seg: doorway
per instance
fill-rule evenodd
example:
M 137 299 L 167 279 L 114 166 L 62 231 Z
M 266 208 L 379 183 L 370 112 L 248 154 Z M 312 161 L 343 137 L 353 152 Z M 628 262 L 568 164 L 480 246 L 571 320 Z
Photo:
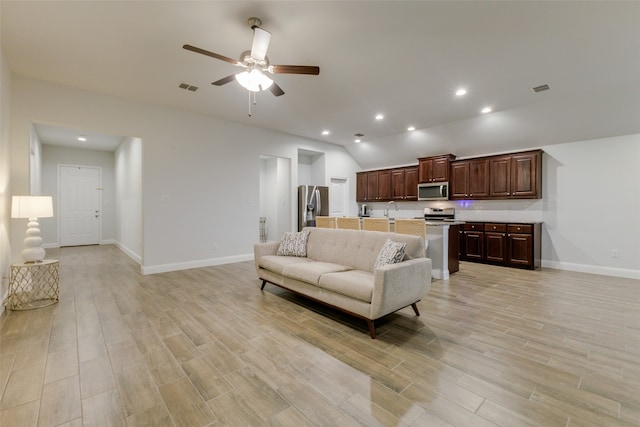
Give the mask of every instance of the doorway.
M 287 158 L 260 155 L 260 191 L 259 216 L 265 219 L 265 228 L 266 240 L 276 241 L 280 240 L 282 233 L 291 231 L 292 227 L 292 213 L 291 196 L 292 192 L 291 179 L 291 159 Z
M 344 216 L 348 216 L 348 180 L 345 178 L 330 178 L 329 199 L 330 216 L 336 216 L 340 217 Z
M 60 238 L 60 246 L 74 246 L 99 244 L 101 240 L 101 209 L 102 171 L 99 167 L 68 165 L 59 165 L 59 199 L 58 203 Z

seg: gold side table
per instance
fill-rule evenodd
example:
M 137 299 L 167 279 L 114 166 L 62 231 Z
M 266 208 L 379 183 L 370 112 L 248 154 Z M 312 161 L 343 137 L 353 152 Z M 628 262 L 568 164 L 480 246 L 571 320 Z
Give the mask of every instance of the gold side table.
M 8 296 L 4 303 L 4 305 L 13 310 L 27 310 L 47 306 L 58 302 L 59 298 L 59 260 L 43 260 L 39 262 L 17 263 L 11 265 L 11 273 Z

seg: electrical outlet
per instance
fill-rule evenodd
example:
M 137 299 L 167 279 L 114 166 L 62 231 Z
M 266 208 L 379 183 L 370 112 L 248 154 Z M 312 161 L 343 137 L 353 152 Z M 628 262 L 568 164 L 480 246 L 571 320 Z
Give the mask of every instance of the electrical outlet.
M 612 249 L 611 252 L 611 257 L 614 258 L 620 258 L 620 254 L 618 249 Z

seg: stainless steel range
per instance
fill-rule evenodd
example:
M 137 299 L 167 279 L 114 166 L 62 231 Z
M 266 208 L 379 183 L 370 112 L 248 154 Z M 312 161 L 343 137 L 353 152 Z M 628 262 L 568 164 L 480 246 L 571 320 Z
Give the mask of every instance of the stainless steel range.
M 455 221 L 455 208 L 432 208 L 426 207 L 428 208 L 424 208 L 424 219 L 427 221 Z

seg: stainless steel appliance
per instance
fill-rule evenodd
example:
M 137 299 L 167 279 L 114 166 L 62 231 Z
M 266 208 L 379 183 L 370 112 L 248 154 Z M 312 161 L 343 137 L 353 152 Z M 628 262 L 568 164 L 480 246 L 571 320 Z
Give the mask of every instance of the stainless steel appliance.
M 316 227 L 316 215 L 327 216 L 329 215 L 329 188 L 325 186 L 302 185 L 298 187 L 298 231 L 302 230 L 303 227 L 308 226 Z
M 369 206 L 365 204 L 362 204 L 360 207 L 360 216 L 363 217 L 369 217 L 371 213 L 370 210 Z
M 424 183 L 418 184 L 418 200 L 421 201 L 444 200 L 448 200 L 449 196 L 449 182 L 441 182 L 439 183 Z
M 424 219 L 427 221 L 454 221 L 455 217 L 455 208 L 424 208 Z

